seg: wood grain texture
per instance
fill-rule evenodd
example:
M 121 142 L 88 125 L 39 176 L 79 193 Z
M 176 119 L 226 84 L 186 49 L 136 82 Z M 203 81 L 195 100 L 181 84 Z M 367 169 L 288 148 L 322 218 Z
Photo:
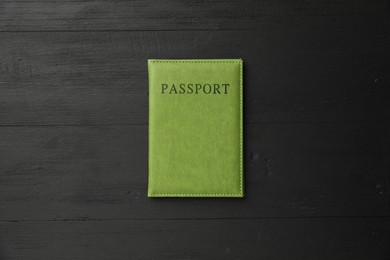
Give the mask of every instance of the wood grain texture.
M 240 57 L 244 59 L 244 122 L 349 121 L 389 121 L 390 109 L 388 86 L 388 63 L 385 54 L 388 44 L 382 26 L 375 29 L 351 28 L 322 31 L 303 28 L 253 32 L 241 31 L 213 32 L 125 32 L 29 33 L 2 33 L 3 39 L 0 43 L 0 125 L 83 125 L 106 124 L 147 124 L 148 106 L 147 58 L 213 58 Z
M 312 1 L 264 0 L 260 1 L 248 0 L 241 1 L 227 0 L 199 1 L 181 1 L 137 0 L 133 1 L 121 0 L 110 1 L 106 0 L 93 1 L 89 0 L 53 1 L 20 0 L 16 1 L 2 1 L 0 5 L 0 31 L 70 31 L 101 30 L 187 30 L 270 29 L 282 27 L 296 28 L 301 26 L 308 27 L 316 27 L 323 26 L 337 28 L 340 24 L 347 26 L 352 24 L 364 26 L 370 19 L 385 18 L 389 13 L 389 8 L 387 0 L 372 0 L 368 2 L 363 0 L 351 1 Z
M 146 197 L 147 189 L 147 126 L 141 125 L 137 126 L 43 127 L 0 127 L 0 173 L 0 202 L 1 220 L 58 220 L 81 219 L 159 219 L 192 218 L 240 218 L 330 216 L 390 216 L 390 185 L 388 177 L 389 169 L 388 161 L 389 155 L 390 133 L 388 123 L 362 123 L 272 124 L 245 124 L 244 138 L 245 156 L 244 160 L 246 199 L 151 199 Z
M 389 1 L 283 0 L 204 1 L 176 0 L 6 0 L 0 2 L 0 259 L 378 259 L 389 259 L 390 229 L 390 111 L 388 47 L 390 16 Z M 246 197 L 242 199 L 150 199 L 146 197 L 147 183 L 148 101 L 147 58 L 244 58 L 244 160 Z
M 44 222 L 0 223 L 0 237 L 6 238 L 0 242 L 2 250 L 1 258 L 24 259 L 252 259 L 256 258 L 273 260 L 298 259 L 386 259 L 389 253 L 390 234 L 390 224 L 389 219 L 377 218 L 370 218 L 342 219 L 273 219 L 251 220 L 177 220 L 153 221 L 143 220 L 121 221 L 77 222 Z

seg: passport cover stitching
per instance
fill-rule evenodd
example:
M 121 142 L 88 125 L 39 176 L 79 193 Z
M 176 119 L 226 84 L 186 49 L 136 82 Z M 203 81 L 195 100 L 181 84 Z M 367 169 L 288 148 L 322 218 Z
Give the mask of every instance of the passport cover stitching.
M 239 187 L 239 193 L 151 193 L 147 192 L 149 197 L 170 196 L 188 196 L 192 197 L 211 196 L 211 197 L 216 196 L 233 196 L 242 197 L 244 196 L 243 189 L 243 165 L 242 167 L 243 162 L 242 158 L 243 154 L 243 145 L 242 130 L 243 126 L 242 119 L 243 114 L 242 95 L 243 89 L 242 82 L 243 84 L 242 73 L 242 59 L 232 61 L 224 60 L 148 60 L 148 62 L 153 63 L 239 63 L 239 139 L 240 143 L 239 148 L 239 163 L 240 169 L 239 167 L 240 172 Z

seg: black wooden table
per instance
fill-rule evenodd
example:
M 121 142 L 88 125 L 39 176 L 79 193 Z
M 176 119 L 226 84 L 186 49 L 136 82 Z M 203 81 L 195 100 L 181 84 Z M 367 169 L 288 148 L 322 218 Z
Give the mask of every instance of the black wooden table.
M 222 0 L 197 1 L 127 0 L 3 0 L 0 6 L 0 259 L 371 259 L 390 259 L 390 185 L 389 18 L 389 0 L 354 1 Z M 245 199 L 191 198 L 147 199 L 148 92 L 147 58 L 244 58 Z

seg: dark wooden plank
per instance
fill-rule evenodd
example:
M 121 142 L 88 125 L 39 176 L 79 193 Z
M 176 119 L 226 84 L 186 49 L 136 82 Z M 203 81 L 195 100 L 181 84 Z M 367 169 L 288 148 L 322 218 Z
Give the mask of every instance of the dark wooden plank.
M 367 1 L 320 1 L 256 0 L 246 0 L 242 1 L 226 0 L 200 1 L 178 1 L 170 0 L 162 2 L 157 0 L 142 0 L 128 1 L 122 0 L 110 1 L 106 0 L 94 1 L 87 0 L 53 1 L 21 0 L 17 1 L 2 1 L 0 5 L 0 27 L 1 31 L 90 30 L 207 30 L 234 29 L 271 29 L 286 26 L 292 28 L 303 26 L 309 27 L 322 26 L 337 28 L 339 24 L 347 25 L 354 24 L 364 25 L 374 16 L 388 15 L 389 9 L 387 0 L 371 0 L 368 6 Z
M 0 223 L 0 256 L 4 259 L 271 259 L 370 259 L 388 259 L 390 255 L 389 247 L 390 241 L 390 218 L 324 219 L 297 219 L 223 220 L 187 220 L 155 221 L 143 220 L 121 221 L 77 222 L 40 222 Z
M 244 58 L 245 112 L 245 122 L 325 121 L 388 121 L 390 116 L 390 106 L 387 88 L 389 67 L 386 57 L 388 42 L 383 27 L 372 28 L 368 26 L 356 27 L 352 26 L 322 30 L 303 28 L 255 31 L 165 32 L 123 32 L 1 33 L 0 48 L 0 125 L 82 125 L 105 124 L 147 124 L 147 58 L 213 58 L 240 57 Z
M 134 126 L 44 127 L 0 127 L 0 220 L 111 219 L 225 218 L 291 217 L 326 216 L 390 216 L 389 150 L 390 144 L 389 123 L 340 123 L 245 124 L 245 175 L 246 199 L 147 199 L 147 125 Z

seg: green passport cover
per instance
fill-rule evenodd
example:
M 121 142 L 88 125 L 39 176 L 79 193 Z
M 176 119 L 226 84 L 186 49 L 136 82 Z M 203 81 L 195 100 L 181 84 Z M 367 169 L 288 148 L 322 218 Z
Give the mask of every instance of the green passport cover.
M 243 197 L 243 133 L 242 116 L 243 98 L 242 59 L 207 59 L 185 60 L 170 60 L 148 59 L 149 92 L 149 110 L 148 197 Z

